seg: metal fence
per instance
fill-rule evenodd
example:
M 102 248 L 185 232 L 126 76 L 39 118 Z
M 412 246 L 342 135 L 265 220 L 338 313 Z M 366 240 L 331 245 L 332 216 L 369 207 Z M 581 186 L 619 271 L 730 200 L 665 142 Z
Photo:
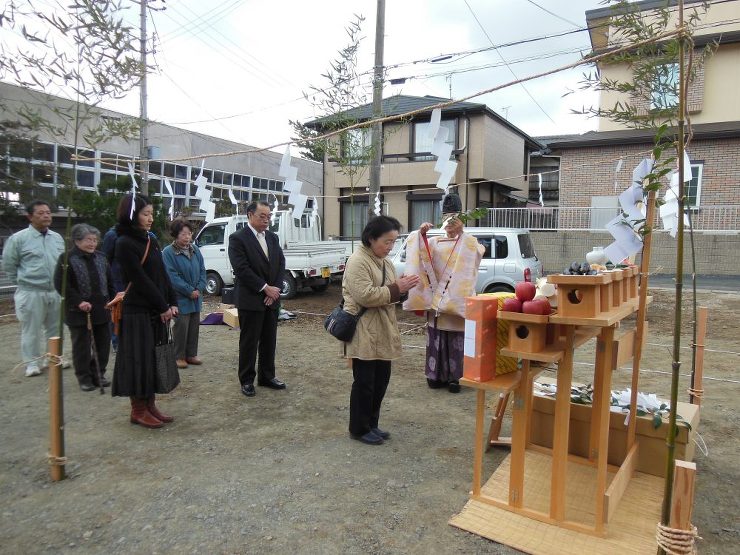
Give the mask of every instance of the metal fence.
M 481 224 L 493 227 L 505 227 L 524 228 L 532 230 L 580 230 L 603 231 L 607 223 L 620 213 L 618 208 L 540 207 L 524 208 L 489 208 L 487 219 Z M 691 209 L 690 217 L 694 231 L 731 232 L 740 231 L 740 205 L 726 205 L 722 206 L 703 206 Z M 657 214 L 655 225 L 658 229 L 662 228 Z

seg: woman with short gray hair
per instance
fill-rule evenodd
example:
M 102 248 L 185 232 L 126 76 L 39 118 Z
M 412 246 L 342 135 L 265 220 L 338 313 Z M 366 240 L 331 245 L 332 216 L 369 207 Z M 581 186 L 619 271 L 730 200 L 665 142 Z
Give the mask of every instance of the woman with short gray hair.
M 100 386 L 106 387 L 111 384 L 104 376 L 110 352 L 110 313 L 104 306 L 115 295 L 110 268 L 106 256 L 101 252 L 96 250 L 100 237 L 99 231 L 93 226 L 83 223 L 72 226 L 71 235 L 74 247 L 69 251 L 66 270 L 66 290 L 62 291 L 62 280 L 64 273 L 64 253 L 58 260 L 55 275 L 55 287 L 65 298 L 65 322 L 70 330 L 74 368 L 80 387 L 84 391 L 91 391 Z M 97 364 L 91 355 L 92 342 L 93 340 L 98 359 Z M 88 330 L 88 318 L 91 325 Z

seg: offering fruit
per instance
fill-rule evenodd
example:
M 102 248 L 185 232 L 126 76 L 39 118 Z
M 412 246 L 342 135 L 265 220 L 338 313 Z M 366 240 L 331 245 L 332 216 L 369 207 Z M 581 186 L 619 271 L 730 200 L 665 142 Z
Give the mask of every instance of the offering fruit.
M 531 301 L 535 297 L 536 291 L 536 287 L 534 283 L 528 282 L 518 282 L 515 287 L 515 292 L 516 298 L 522 302 Z
M 549 302 L 537 299 L 539 300 L 526 301 L 522 305 L 522 312 L 527 314 L 540 315 L 549 315 L 551 312 L 551 308 Z
M 519 299 L 515 298 L 506 298 L 503 303 L 501 310 L 509 312 L 522 312 L 522 303 Z

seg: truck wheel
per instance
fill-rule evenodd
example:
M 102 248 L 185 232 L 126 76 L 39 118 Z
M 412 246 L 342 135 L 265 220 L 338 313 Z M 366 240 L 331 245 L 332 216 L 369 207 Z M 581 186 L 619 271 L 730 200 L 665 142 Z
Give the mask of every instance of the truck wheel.
M 494 284 L 486 288 L 485 293 L 495 293 L 500 292 L 513 293 L 514 289 L 507 285 L 503 284 Z
M 223 285 L 223 283 L 218 273 L 214 272 L 207 272 L 206 277 L 206 286 L 205 290 L 208 294 L 215 295 L 220 295 Z
M 283 280 L 283 287 L 281 291 L 280 297 L 283 299 L 292 299 L 297 293 L 297 285 L 296 281 L 294 277 L 288 274 L 286 274 Z
M 311 289 L 317 293 L 321 293 L 325 292 L 328 288 L 330 283 L 330 279 L 326 279 L 324 283 L 319 284 L 311 285 Z

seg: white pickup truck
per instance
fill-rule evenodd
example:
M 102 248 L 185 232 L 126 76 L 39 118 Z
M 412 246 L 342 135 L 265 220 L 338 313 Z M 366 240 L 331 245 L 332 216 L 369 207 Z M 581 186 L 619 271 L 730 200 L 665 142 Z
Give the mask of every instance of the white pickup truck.
M 286 268 L 281 296 L 285 299 L 293 298 L 300 288 L 309 287 L 318 292 L 326 290 L 333 276 L 337 277 L 343 273 L 347 257 L 345 247 L 320 240 L 320 223 L 317 217 L 307 212 L 299 222 L 293 219 L 291 211 L 278 211 L 269 229 L 277 234 L 284 252 Z M 203 255 L 207 273 L 206 292 L 218 295 L 223 287 L 233 285 L 234 277 L 228 254 L 229 236 L 247 225 L 247 217 L 240 215 L 215 219 L 204 226 L 199 232 L 195 241 Z

